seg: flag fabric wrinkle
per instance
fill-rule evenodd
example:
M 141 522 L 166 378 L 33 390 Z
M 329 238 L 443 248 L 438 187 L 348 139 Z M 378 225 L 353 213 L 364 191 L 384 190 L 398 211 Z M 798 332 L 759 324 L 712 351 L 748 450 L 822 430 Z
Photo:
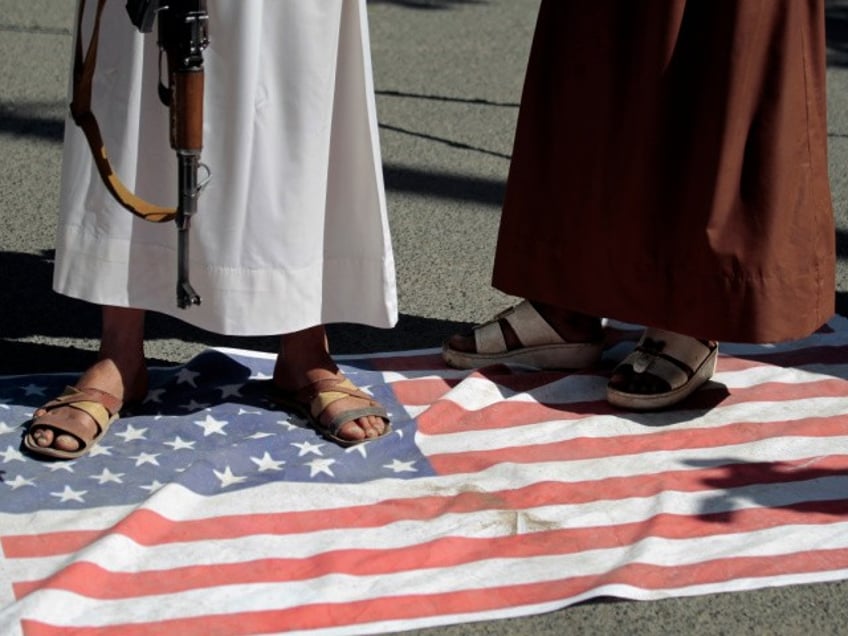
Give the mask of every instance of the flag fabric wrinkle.
M 395 428 L 388 438 L 346 449 L 333 445 L 264 397 L 275 359 L 266 353 L 229 349 L 208 350 L 180 367 L 154 369 L 147 399 L 123 415 L 89 456 L 73 461 L 39 462 L 20 451 L 23 427 L 33 410 L 74 380 L 71 374 L 0 377 L 0 633 L 26 636 L 186 634 L 346 634 L 377 633 L 545 612 L 601 596 L 646 600 L 845 579 L 848 564 L 848 320 L 837 317 L 809 339 L 775 346 L 723 344 L 715 378 L 681 407 L 654 414 L 625 413 L 604 402 L 606 377 L 640 334 L 634 325 L 615 325 L 600 367 L 582 372 L 538 372 L 500 365 L 469 372 L 446 368 L 434 349 L 338 357 L 344 373 L 386 406 Z

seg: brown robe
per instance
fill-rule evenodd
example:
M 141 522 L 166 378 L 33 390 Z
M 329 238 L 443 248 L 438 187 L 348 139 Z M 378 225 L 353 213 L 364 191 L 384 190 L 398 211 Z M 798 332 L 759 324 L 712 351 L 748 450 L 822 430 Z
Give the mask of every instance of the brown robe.
M 767 342 L 806 336 L 827 321 L 834 312 L 835 236 L 827 169 L 824 9 L 822 0 L 542 0 L 527 72 L 498 242 L 493 283 L 507 293 L 587 313 L 717 340 Z

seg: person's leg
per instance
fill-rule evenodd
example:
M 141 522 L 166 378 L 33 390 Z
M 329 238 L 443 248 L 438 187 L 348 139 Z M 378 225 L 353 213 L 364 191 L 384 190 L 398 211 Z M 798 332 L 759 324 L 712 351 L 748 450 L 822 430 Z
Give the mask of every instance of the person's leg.
M 93 389 L 107 393 L 122 403 L 140 400 L 146 395 L 148 379 L 143 348 L 145 311 L 141 310 L 115 307 L 103 307 L 101 340 L 98 361 L 84 372 L 75 385 L 78 389 Z M 62 451 L 77 451 L 80 447 L 80 442 L 74 435 L 64 434 L 56 427 L 34 421 L 28 433 L 37 447 L 56 449 Z M 69 405 L 51 410 L 51 415 L 59 415 L 76 421 L 81 430 L 87 431 L 86 440 L 94 439 L 99 432 L 97 422 L 85 412 Z M 34 412 L 35 419 L 47 413 L 42 408 Z
M 273 375 L 273 382 L 276 388 L 290 394 L 304 390 L 313 385 L 317 387 L 323 381 L 328 384 L 345 380 L 329 353 L 325 330 L 323 326 L 317 326 L 281 336 L 280 347 Z M 377 415 L 362 415 L 344 422 L 335 434 L 343 440 L 353 442 L 380 437 L 387 431 L 388 423 L 384 418 Z M 361 409 L 368 409 L 370 400 L 352 395 L 347 395 L 331 401 L 319 414 L 313 414 L 321 424 L 322 428 L 332 428 L 329 423 L 348 412 L 355 413 Z M 327 392 L 333 392 L 333 388 L 328 388 Z

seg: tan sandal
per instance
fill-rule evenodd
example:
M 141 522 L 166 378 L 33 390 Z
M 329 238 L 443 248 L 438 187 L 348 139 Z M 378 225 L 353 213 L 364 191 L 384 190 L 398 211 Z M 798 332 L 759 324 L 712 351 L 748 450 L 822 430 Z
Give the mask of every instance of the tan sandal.
M 691 394 L 711 378 L 715 371 L 718 354 L 718 343 L 706 341 L 664 330 L 651 328 L 645 330 L 636 348 L 617 366 L 607 387 L 607 399 L 610 404 L 623 409 L 641 411 L 662 409 L 678 403 Z M 631 387 L 641 378 L 660 386 L 665 390 L 650 392 L 635 392 Z
M 268 397 L 274 403 L 307 419 L 311 427 L 325 437 L 343 446 L 350 446 L 382 438 L 391 432 L 389 417 L 384 407 L 353 384 L 349 379 L 340 376 L 319 380 L 297 390 L 291 391 L 284 390 L 269 382 Z M 386 422 L 385 431 L 377 438 L 364 438 L 360 440 L 346 439 L 339 436 L 339 431 L 344 424 L 366 416 L 378 416 Z M 364 406 L 343 411 L 326 423 L 321 420 L 321 416 L 327 407 L 338 400 L 350 397 L 358 398 L 364 402 Z
M 45 413 L 33 418 L 23 441 L 25 448 L 33 454 L 46 457 L 64 459 L 75 459 L 87 453 L 106 433 L 111 425 L 118 417 L 123 404 L 120 399 L 102 390 L 90 387 L 79 387 L 68 386 L 60 396 L 40 407 Z M 44 447 L 37 444 L 33 434 L 34 428 L 47 428 L 53 431 L 54 439 L 61 435 L 72 436 L 79 444 L 79 449 L 72 451 L 63 450 L 50 446 Z M 97 426 L 97 433 L 92 437 L 91 431 L 68 413 L 58 410 L 66 407 L 75 409 L 88 415 Z
M 516 364 L 542 369 L 579 369 L 591 366 L 599 360 L 603 349 L 602 340 L 583 343 L 566 342 L 538 312 L 530 301 L 525 300 L 517 305 L 497 315 L 490 321 L 474 327 L 475 352 L 467 352 L 453 349 L 447 341 L 442 348 L 442 357 L 449 366 L 462 369 L 469 369 L 498 364 Z M 505 321 L 513 330 L 522 346 L 511 350 L 507 348 L 501 321 Z

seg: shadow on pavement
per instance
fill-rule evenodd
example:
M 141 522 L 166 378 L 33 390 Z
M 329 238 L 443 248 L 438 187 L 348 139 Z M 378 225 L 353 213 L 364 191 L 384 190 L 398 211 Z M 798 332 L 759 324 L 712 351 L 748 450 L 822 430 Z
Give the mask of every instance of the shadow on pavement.
M 58 143 L 62 142 L 64 134 L 64 121 L 57 117 L 33 115 L 28 104 L 14 105 L 3 102 L 0 106 L 0 134 L 8 134 L 36 138 Z
M 829 66 L 848 66 L 848 3 L 828 0 L 825 11 L 827 47 L 827 62 Z
M 41 338 L 65 338 L 97 342 L 99 338 L 100 312 L 97 306 L 57 294 L 52 289 L 53 251 L 46 251 L 39 255 L 24 253 L 0 252 L 0 271 L 4 272 L 5 283 L 0 289 L 0 375 L 82 370 L 94 360 L 95 353 L 88 349 L 37 342 Z M 469 328 L 468 323 L 402 315 L 395 329 L 379 329 L 360 325 L 338 324 L 328 326 L 331 349 L 335 355 L 437 347 L 446 337 Z M 171 317 L 151 312 L 147 317 L 146 334 L 148 341 L 172 339 L 179 342 L 199 344 L 205 347 L 230 347 L 272 352 L 278 349 L 278 337 L 234 337 L 217 335 L 189 325 Z M 182 361 L 152 359 L 150 365 L 164 366 Z
M 386 189 L 391 192 L 400 192 L 416 194 L 437 199 L 446 199 L 460 201 L 472 201 L 496 207 L 499 211 L 504 197 L 506 185 L 504 181 L 444 172 L 427 172 L 405 166 L 388 164 L 383 167 Z

